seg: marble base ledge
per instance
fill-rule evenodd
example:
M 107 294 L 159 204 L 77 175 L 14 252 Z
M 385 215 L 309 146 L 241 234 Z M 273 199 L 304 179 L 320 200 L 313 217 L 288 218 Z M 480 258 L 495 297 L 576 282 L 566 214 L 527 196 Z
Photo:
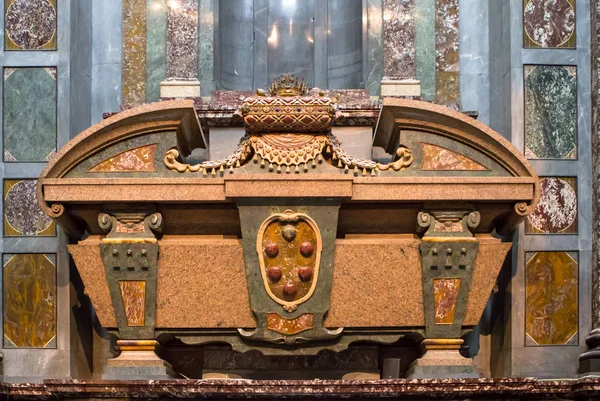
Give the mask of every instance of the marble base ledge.
M 196 80 L 167 80 L 160 83 L 160 96 L 162 99 L 181 98 L 200 98 L 200 82 Z
M 594 399 L 600 395 L 600 379 L 554 380 L 539 380 L 528 378 L 505 378 L 503 379 L 419 379 L 304 381 L 292 381 L 212 380 L 162 380 L 142 381 L 47 380 L 42 383 L 0 383 L 0 394 L 11 400 L 72 399 L 84 400 L 89 399 L 193 399 L 216 400 L 228 399 L 259 400 L 289 398 L 306 400 L 311 399 L 353 400 L 398 398 L 420 400 L 436 399 L 505 400 L 525 399 L 566 400 Z

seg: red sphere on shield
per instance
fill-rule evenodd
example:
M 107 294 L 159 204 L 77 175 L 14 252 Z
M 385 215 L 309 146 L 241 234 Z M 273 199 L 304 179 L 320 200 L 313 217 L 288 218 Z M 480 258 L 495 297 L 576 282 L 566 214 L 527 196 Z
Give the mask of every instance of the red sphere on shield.
M 265 254 L 269 257 L 271 258 L 275 258 L 278 254 L 279 252 L 279 248 L 277 244 L 272 242 L 268 242 L 270 243 L 265 244 L 264 249 Z
M 282 270 L 278 267 L 270 267 L 267 272 L 267 274 L 270 280 L 274 281 L 272 282 L 277 282 L 281 279 L 282 275 Z
M 310 281 L 313 275 L 313 270 L 309 267 L 301 267 L 298 271 L 298 277 L 299 277 L 301 281 L 306 282 Z
M 314 251 L 314 247 L 312 243 L 308 241 L 304 241 L 306 242 L 302 242 L 299 248 L 300 252 L 303 256 L 307 258 L 311 256 L 312 255 Z
M 296 295 L 297 291 L 296 286 L 295 284 L 290 282 L 290 283 L 285 284 L 285 285 L 283 288 L 283 294 L 287 297 L 293 297 Z

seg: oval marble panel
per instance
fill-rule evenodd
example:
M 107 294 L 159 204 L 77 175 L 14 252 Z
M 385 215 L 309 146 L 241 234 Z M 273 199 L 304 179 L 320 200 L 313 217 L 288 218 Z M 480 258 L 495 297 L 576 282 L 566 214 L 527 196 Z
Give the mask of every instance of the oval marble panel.
M 34 50 L 48 47 L 56 33 L 57 23 L 57 17 L 55 7 L 47 0 L 15 0 L 9 5 L 5 15 L 5 31 L 7 35 L 7 48 L 16 47 L 25 50 Z M 50 47 L 55 49 L 55 45 Z
M 36 188 L 37 180 L 23 180 L 19 181 L 11 180 L 6 180 L 4 186 L 5 193 L 4 197 L 5 201 L 4 207 L 5 223 L 5 236 L 18 235 L 27 236 L 50 235 L 55 235 L 53 220 L 44 213 L 39 206 L 37 201 Z
M 563 232 L 573 225 L 577 217 L 577 196 L 574 187 L 574 183 L 568 182 L 575 179 L 564 178 L 566 179 L 547 177 L 540 180 L 541 192 L 540 202 L 536 209 L 528 216 L 528 222 L 535 230 L 528 229 L 527 232 L 554 233 L 559 233 Z M 574 231 L 570 230 L 576 233 L 576 226 Z
M 531 0 L 525 4 L 524 13 L 524 42 L 527 47 L 544 47 L 548 48 L 565 47 L 574 47 L 575 23 L 575 10 L 573 4 L 567 0 Z

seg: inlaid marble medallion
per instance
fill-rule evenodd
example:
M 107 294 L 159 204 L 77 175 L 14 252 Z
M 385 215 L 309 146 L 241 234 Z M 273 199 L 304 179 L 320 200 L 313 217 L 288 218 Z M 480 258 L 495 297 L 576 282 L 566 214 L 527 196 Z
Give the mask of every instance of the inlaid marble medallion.
M 56 147 L 57 125 L 56 117 L 57 101 L 56 68 L 4 68 L 4 81 L 3 108 L 4 162 L 27 162 L 48 161 L 55 151 Z
M 128 327 L 137 327 L 144 326 L 145 322 L 145 311 L 146 289 L 146 281 L 119 281 L 119 286 Z
M 529 215 L 526 221 L 525 228 L 527 234 L 577 234 L 577 181 L 575 177 L 543 177 L 540 179 L 541 195 L 540 202 L 536 209 Z
M 38 205 L 36 191 L 37 180 L 4 180 L 4 237 L 17 236 L 54 236 L 56 233 L 56 226 L 54 221 L 44 213 Z
M 576 38 L 575 34 L 576 26 L 575 0 L 524 0 L 524 13 L 523 17 L 524 25 L 524 30 L 523 35 L 525 47 L 562 48 L 574 48 L 576 45 Z
M 56 254 L 3 254 L 3 306 L 4 348 L 52 348 L 56 347 Z
M 5 10 L 5 41 L 4 45 L 5 50 L 56 50 L 57 40 L 57 9 L 56 11 L 57 0 L 4 0 Z
M 434 291 L 434 303 L 435 313 L 434 318 L 435 324 L 453 324 L 461 283 L 461 279 L 443 278 L 445 279 L 433 279 Z
M 157 144 L 152 144 L 128 150 L 106 160 L 91 168 L 88 172 L 93 173 L 132 172 L 152 172 L 156 171 L 154 157 Z
M 426 143 L 420 143 L 422 151 L 422 159 L 421 170 L 442 171 L 477 171 L 486 170 L 488 169 L 471 159 L 463 155 L 442 147 Z
M 525 70 L 525 154 L 528 159 L 577 159 L 577 88 L 576 67 L 568 66 L 526 65 Z
M 574 252 L 527 252 L 526 257 L 526 345 L 577 344 L 578 320 L 578 254 Z

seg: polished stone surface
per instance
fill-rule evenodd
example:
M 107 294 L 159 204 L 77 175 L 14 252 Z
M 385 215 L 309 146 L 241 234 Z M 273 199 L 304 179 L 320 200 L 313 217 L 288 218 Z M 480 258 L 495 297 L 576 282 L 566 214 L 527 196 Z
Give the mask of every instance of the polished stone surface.
M 526 339 L 525 344 L 532 346 L 538 345 L 577 344 L 578 320 L 578 252 L 527 252 L 526 257 Z
M 436 99 L 436 92 L 435 88 L 436 82 L 436 35 L 435 31 L 436 9 L 436 0 L 421 0 L 416 2 L 415 17 L 415 54 L 416 78 L 420 81 L 421 89 L 421 95 L 423 100 L 432 101 Z
M 540 179 L 541 197 L 539 205 L 527 218 L 525 226 L 525 233 L 530 234 L 577 234 L 577 181 L 576 177 L 544 177 Z
M 413 79 L 416 77 L 415 64 L 415 0 L 384 0 L 383 22 L 384 44 L 384 66 L 383 73 L 384 77 L 395 79 Z
M 37 180 L 4 180 L 4 237 L 17 236 L 56 236 L 56 223 L 42 211 L 37 201 L 36 190 Z
M 279 398 L 330 399 L 363 400 L 367 397 L 373 397 L 419 399 L 439 399 L 502 400 L 529 399 L 563 400 L 592 399 L 600 393 L 600 378 L 586 378 L 575 380 L 538 380 L 531 378 L 503 378 L 501 379 L 432 379 L 344 380 L 191 380 L 111 381 L 58 379 L 47 380 L 42 383 L 1 383 L 0 393 L 5 394 L 11 399 L 27 400 L 36 399 L 90 398 L 123 399 L 199 399 L 222 400 L 225 396 L 229 399 L 262 400 Z
M 146 12 L 146 0 L 127 0 L 123 2 L 123 20 L 122 25 L 123 29 L 122 46 L 122 104 L 126 106 L 131 106 L 143 104 L 146 98 L 146 31 L 147 27 Z
M 47 161 L 54 153 L 56 149 L 57 123 L 57 99 L 56 68 L 4 68 L 4 162 L 23 161 Z
M 436 0 L 435 21 L 435 42 L 436 46 L 435 50 L 436 58 L 436 101 L 442 104 L 459 104 L 460 100 L 460 69 L 459 46 L 459 0 Z
M 198 75 L 201 85 L 201 96 L 209 96 L 212 91 L 216 89 L 216 83 L 214 75 L 214 42 L 215 38 L 214 21 L 214 2 L 218 0 L 199 0 L 199 34 L 198 66 L 199 70 Z
M 525 70 L 525 154 L 529 159 L 577 159 L 577 90 L 576 67 L 568 66 L 552 66 L 542 65 L 538 66 L 526 65 Z
M 175 0 L 168 2 L 167 31 L 167 43 L 166 47 L 167 55 L 167 78 L 186 80 L 192 80 L 198 77 L 198 0 Z
M 575 0 L 524 0 L 524 12 L 523 16 L 524 26 L 523 38 L 525 47 L 561 48 L 575 48 L 576 44 L 575 25 L 576 18 L 575 7 Z
M 145 96 L 146 102 L 151 102 L 158 101 L 160 97 L 160 83 L 166 79 L 166 49 L 167 27 L 167 0 L 147 0 L 147 12 L 146 43 L 146 85 Z
M 5 10 L 5 23 L 4 27 L 5 31 L 5 41 L 4 46 L 5 50 L 56 50 L 57 46 L 57 0 L 4 0 Z
M 3 254 L 3 298 L 4 310 L 3 314 L 4 336 L 4 348 L 55 348 L 56 324 L 56 255 L 36 254 Z
M 367 0 L 367 70 L 365 87 L 368 89 L 371 96 L 376 96 L 380 94 L 380 83 L 383 77 L 383 62 L 384 58 L 383 49 L 383 0 Z

